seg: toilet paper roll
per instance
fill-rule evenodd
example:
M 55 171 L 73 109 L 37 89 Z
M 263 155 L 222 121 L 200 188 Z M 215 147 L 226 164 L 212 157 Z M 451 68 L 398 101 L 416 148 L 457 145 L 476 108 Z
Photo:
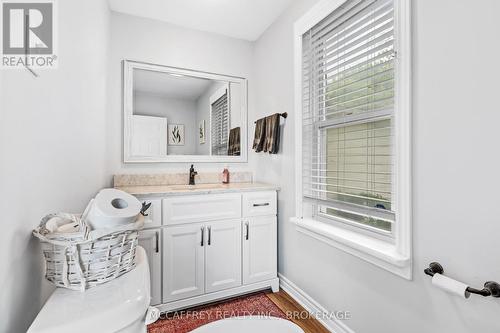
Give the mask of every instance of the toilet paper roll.
M 125 192 L 110 188 L 101 190 L 94 199 L 87 218 L 87 222 L 93 229 L 117 227 L 125 224 L 135 222 L 141 210 L 142 206 L 139 200 L 135 197 Z
M 432 284 L 441 289 L 465 299 L 470 298 L 470 293 L 466 289 L 469 287 L 463 283 L 450 278 L 445 276 L 441 274 L 436 273 L 432 278 Z

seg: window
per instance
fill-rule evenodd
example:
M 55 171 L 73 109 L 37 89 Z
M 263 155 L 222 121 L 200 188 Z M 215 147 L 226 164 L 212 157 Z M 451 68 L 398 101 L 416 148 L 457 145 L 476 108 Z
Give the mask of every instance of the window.
M 307 189 L 314 193 L 318 192 L 325 202 L 319 204 L 319 213 L 328 216 L 368 226 L 392 234 L 392 225 L 394 221 L 394 214 L 392 210 L 392 186 L 391 123 L 390 119 L 375 120 L 366 118 L 366 122 L 358 124 L 347 124 L 337 127 L 328 127 L 323 130 L 325 150 L 325 169 L 315 173 L 323 175 L 322 177 L 312 176 L 304 181 Z M 312 199 L 319 196 L 311 195 Z
M 392 149 L 393 133 L 391 122 L 394 110 L 394 14 L 392 1 L 361 1 L 351 0 L 303 35 L 304 62 L 303 129 L 304 159 L 304 197 L 316 204 L 318 214 L 344 221 L 368 226 L 391 234 L 395 216 L 392 210 Z
M 228 89 L 224 87 L 220 92 L 216 93 L 214 100 L 211 104 L 211 155 L 228 155 L 228 140 L 229 134 L 228 130 L 229 126 L 229 118 L 228 95 Z
M 409 141 L 409 55 L 401 56 L 400 49 L 409 49 L 409 21 L 403 18 L 409 17 L 408 0 L 347 0 L 338 7 L 338 1 L 325 0 L 296 23 L 296 58 L 297 99 L 300 127 L 299 178 L 300 209 L 299 218 L 320 223 L 319 231 L 343 229 L 342 237 L 356 234 L 355 239 L 365 248 L 371 238 L 383 241 L 380 246 L 387 250 L 387 244 L 391 244 L 394 255 L 400 259 L 409 255 Z M 331 7 L 329 14 L 324 14 L 327 7 Z M 398 39 L 405 33 L 406 40 Z M 338 229 L 328 229 L 329 224 Z M 315 229 L 315 224 L 308 223 Z

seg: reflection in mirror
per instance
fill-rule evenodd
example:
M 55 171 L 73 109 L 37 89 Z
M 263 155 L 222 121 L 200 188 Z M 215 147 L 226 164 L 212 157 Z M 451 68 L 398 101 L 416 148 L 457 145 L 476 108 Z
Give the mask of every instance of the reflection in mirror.
M 241 138 L 244 134 L 243 118 L 246 118 L 245 94 L 246 90 L 243 84 L 244 79 L 232 80 L 213 74 L 198 73 L 185 70 L 177 70 L 162 66 L 157 66 L 162 70 L 156 70 L 155 65 L 127 67 L 130 72 L 127 76 L 130 92 L 125 86 L 125 161 L 179 161 L 178 156 L 213 156 L 218 162 L 241 156 Z M 129 94 L 130 100 L 126 99 Z

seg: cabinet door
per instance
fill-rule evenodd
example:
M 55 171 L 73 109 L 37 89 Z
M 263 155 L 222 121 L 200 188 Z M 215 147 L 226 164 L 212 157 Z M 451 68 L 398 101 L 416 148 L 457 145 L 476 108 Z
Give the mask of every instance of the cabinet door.
M 276 216 L 268 216 L 266 217 L 258 217 L 248 218 L 243 220 L 243 284 L 249 284 L 277 277 L 277 225 Z
M 206 292 L 213 292 L 229 288 L 236 287 L 241 285 L 241 220 L 236 220 L 216 221 L 207 224 L 207 244 L 205 249 L 206 261 L 205 269 L 206 273 Z
M 138 244 L 145 249 L 147 255 L 150 273 L 151 305 L 156 305 L 161 303 L 161 261 L 160 242 L 161 244 L 160 235 L 160 230 L 147 230 L 139 232 Z
M 196 296 L 200 295 L 204 293 L 204 267 L 205 263 L 204 256 L 204 228 L 202 224 L 191 224 L 168 227 L 164 229 L 163 250 L 163 301 L 164 303 Z

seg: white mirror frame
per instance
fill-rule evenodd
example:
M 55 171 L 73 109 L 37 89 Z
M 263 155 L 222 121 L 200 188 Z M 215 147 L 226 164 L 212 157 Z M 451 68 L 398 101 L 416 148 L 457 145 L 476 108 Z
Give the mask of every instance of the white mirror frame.
M 248 115 L 247 100 L 248 96 L 247 87 L 247 80 L 244 78 L 199 71 L 154 64 L 130 60 L 123 60 L 123 160 L 124 163 L 179 163 L 202 162 L 225 163 L 242 163 L 247 162 L 248 154 L 248 147 L 247 143 L 248 133 L 248 124 L 247 119 Z M 204 78 L 240 84 L 242 88 L 241 111 L 240 156 L 185 155 L 168 155 L 162 158 L 154 157 L 135 157 L 131 155 L 131 117 L 133 114 L 133 73 L 134 69 L 149 70 L 199 78 Z

